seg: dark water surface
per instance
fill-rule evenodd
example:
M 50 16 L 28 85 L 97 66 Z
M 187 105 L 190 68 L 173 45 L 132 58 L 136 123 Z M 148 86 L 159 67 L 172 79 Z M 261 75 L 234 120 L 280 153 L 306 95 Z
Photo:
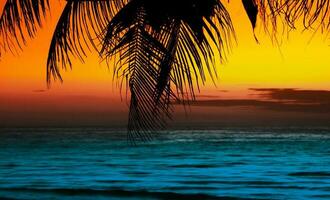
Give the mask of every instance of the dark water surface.
M 162 135 L 162 139 L 133 147 L 127 144 L 125 132 L 109 129 L 77 128 L 73 129 L 0 129 L 0 199 L 137 199 L 307 199 L 330 199 L 330 128 L 307 129 L 267 128 L 227 129 L 212 131 L 171 131 Z

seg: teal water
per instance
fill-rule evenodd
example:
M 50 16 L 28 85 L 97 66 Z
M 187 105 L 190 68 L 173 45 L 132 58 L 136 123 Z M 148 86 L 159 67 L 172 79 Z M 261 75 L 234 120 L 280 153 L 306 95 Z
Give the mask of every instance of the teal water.
M 210 131 L 201 130 L 189 131 L 169 131 L 160 134 L 160 138 L 147 144 L 140 144 L 135 147 L 130 146 L 127 142 L 125 132 L 121 130 L 84 128 L 59 129 L 6 129 L 2 128 L 0 132 L 0 199 L 181 199 L 322 199 L 330 199 L 330 128 L 309 129 L 279 128 L 266 128 L 226 129 Z

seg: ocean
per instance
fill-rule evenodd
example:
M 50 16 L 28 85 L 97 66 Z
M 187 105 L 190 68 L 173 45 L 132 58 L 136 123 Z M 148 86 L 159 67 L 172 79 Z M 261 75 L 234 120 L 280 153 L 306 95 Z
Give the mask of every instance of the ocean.
M 291 200 L 330 199 L 330 128 L 323 127 L 317 128 L 279 128 L 225 128 L 218 130 L 178 130 L 159 133 L 159 138 L 147 143 L 141 143 L 133 146 L 128 143 L 125 130 L 120 130 L 104 128 L 0 128 L 0 199 L 94 199 L 204 199 L 280 199 Z

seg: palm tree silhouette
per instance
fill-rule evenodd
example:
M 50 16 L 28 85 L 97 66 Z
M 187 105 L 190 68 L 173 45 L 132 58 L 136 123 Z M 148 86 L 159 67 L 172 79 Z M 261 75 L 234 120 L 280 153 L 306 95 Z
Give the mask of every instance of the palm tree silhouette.
M 215 55 L 219 55 L 223 59 L 232 39 L 235 35 L 230 15 L 223 4 L 223 0 L 67 0 L 65 7 L 57 24 L 50 46 L 47 64 L 47 82 L 58 79 L 62 81 L 60 70 L 71 67 L 71 57 L 76 57 L 83 61 L 86 56 L 86 50 L 96 49 L 102 59 L 111 59 L 121 86 L 126 88 L 130 93 L 130 106 L 128 128 L 128 136 L 131 141 L 140 140 L 145 141 L 151 139 L 154 131 L 165 127 L 167 119 L 171 117 L 172 108 L 171 101 L 189 102 L 195 98 L 194 91 L 199 82 L 205 82 L 207 72 L 213 77 L 217 76 L 214 61 Z M 241 0 L 253 29 L 256 27 L 258 17 L 267 30 L 272 30 L 272 34 L 276 35 L 278 24 L 284 24 L 293 30 L 297 22 L 302 22 L 306 29 L 317 29 L 328 30 L 330 26 L 329 0 Z M 1 49 L 5 51 L 14 51 L 26 42 L 25 37 L 35 37 L 38 26 L 41 26 L 42 18 L 51 7 L 49 0 L 7 0 L 0 19 Z

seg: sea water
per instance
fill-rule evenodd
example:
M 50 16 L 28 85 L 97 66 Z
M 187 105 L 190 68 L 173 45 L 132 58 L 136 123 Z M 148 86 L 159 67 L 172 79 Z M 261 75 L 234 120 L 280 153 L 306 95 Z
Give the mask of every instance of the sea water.
M 324 199 L 330 199 L 330 128 L 226 128 L 219 130 L 184 130 L 168 131 L 160 133 L 158 138 L 148 143 L 140 143 L 133 146 L 128 143 L 125 131 L 106 128 L 1 128 L 0 133 L 0 199 L 182 199 Z

